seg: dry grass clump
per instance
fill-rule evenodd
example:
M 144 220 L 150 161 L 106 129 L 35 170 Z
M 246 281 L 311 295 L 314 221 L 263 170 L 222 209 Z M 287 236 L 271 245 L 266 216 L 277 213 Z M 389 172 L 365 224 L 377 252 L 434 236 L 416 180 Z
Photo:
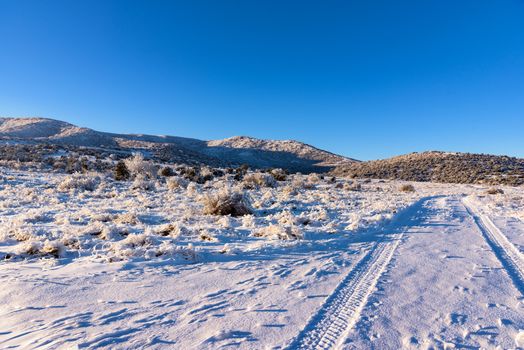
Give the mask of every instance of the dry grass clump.
M 200 231 L 199 238 L 200 240 L 205 241 L 214 242 L 218 240 L 209 232 L 205 230 L 204 229 L 201 233 Z
M 489 188 L 486 192 L 487 194 L 492 195 L 500 194 L 504 194 L 504 191 L 503 190 L 499 188 L 496 188 L 492 187 L 494 188 Z
M 276 187 L 276 181 L 274 177 L 268 174 L 262 173 L 251 173 L 244 176 L 242 183 L 243 187 L 250 189 L 255 189 L 263 187 Z
M 240 216 L 252 214 L 253 212 L 249 198 L 245 192 L 235 191 L 228 188 L 223 188 L 217 192 L 204 195 L 201 200 L 201 202 L 204 206 L 203 213 L 207 215 L 223 215 Z
M 17 247 L 16 253 L 19 255 L 26 255 L 42 257 L 49 256 L 53 257 L 58 258 L 63 256 L 65 252 L 65 247 L 61 242 L 57 241 L 53 241 L 47 240 L 44 242 L 37 240 L 28 240 L 23 243 Z
M 409 184 L 405 184 L 401 186 L 399 190 L 402 192 L 415 192 L 415 189 L 413 185 Z
M 187 236 L 191 234 L 191 232 L 188 228 L 177 223 L 171 223 L 167 224 L 161 225 L 155 229 L 155 233 L 161 236 L 179 237 L 181 235 L 185 235 Z
M 140 223 L 140 221 L 137 215 L 133 213 L 125 213 L 118 215 L 114 220 L 115 223 L 120 224 L 136 225 Z
M 312 173 L 307 176 L 307 182 L 314 184 L 316 184 L 318 183 L 322 180 L 322 176 L 316 173 Z
M 291 187 L 298 191 L 301 189 L 314 189 L 315 187 L 315 182 L 309 181 L 309 179 L 305 180 L 300 176 L 298 176 L 294 178 L 291 183 Z
M 360 183 L 356 182 L 345 182 L 342 187 L 343 187 L 344 190 L 349 191 L 361 191 L 362 189 L 362 187 Z
M 271 225 L 254 232 L 253 235 L 255 237 L 262 237 L 270 239 L 281 240 L 294 240 L 303 239 L 303 233 L 298 227 L 294 226 L 289 226 Z

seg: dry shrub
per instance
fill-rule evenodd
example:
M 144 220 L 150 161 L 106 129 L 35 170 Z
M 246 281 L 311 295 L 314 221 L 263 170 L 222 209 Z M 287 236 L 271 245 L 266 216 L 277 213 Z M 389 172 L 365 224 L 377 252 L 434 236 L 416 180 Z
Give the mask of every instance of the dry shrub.
M 167 188 L 170 190 L 175 190 L 181 188 L 186 188 L 188 185 L 188 180 L 178 177 L 171 177 L 166 180 L 167 185 Z
M 124 161 L 119 161 L 116 166 L 114 172 L 114 176 L 115 180 L 120 181 L 124 181 L 129 179 L 130 178 L 130 174 L 129 170 L 126 165 Z
M 362 188 L 361 184 L 357 182 L 350 182 L 352 183 L 347 182 L 343 184 L 344 191 L 345 190 L 350 191 L 360 191 Z
M 218 240 L 211 234 L 211 233 L 206 230 L 203 230 L 199 235 L 199 239 L 203 241 L 207 241 L 214 242 Z
M 319 174 L 315 173 L 310 173 L 307 177 L 307 182 L 314 184 L 315 184 L 319 183 L 322 179 L 322 178 Z
M 269 174 L 277 181 L 285 181 L 287 178 L 287 172 L 280 168 L 278 168 L 270 170 Z
M 253 212 L 249 198 L 245 192 L 235 191 L 225 188 L 224 188 L 215 193 L 207 194 L 202 197 L 201 201 L 204 206 L 203 213 L 207 215 L 222 215 L 241 216 L 254 213 Z
M 175 175 L 175 174 L 172 168 L 168 166 L 165 166 L 160 170 L 159 174 L 164 177 L 170 177 Z
M 268 174 L 262 173 L 251 173 L 244 176 L 242 184 L 244 188 L 253 189 L 264 187 L 276 187 L 276 181 L 274 177 Z
M 504 194 L 504 191 L 502 189 L 498 188 L 490 188 L 485 192 L 488 194 L 493 195 L 500 194 Z
M 401 192 L 415 192 L 415 189 L 413 185 L 409 184 L 405 184 L 401 186 L 400 189 Z

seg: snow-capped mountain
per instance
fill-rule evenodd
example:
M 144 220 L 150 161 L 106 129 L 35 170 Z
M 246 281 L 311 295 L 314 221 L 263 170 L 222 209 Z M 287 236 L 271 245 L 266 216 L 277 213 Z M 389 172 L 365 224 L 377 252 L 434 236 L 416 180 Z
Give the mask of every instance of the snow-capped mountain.
M 244 136 L 240 136 L 219 140 L 207 141 L 183 137 L 134 134 L 117 134 L 96 131 L 88 128 L 81 127 L 62 121 L 44 118 L 0 118 L 0 139 L 4 141 L 56 144 L 132 151 L 139 149 L 148 150 L 154 156 L 167 160 L 223 166 L 245 164 L 261 168 L 276 167 L 300 172 L 323 171 L 339 166 L 355 162 L 355 160 L 331 153 L 297 141 L 289 140 L 263 140 Z

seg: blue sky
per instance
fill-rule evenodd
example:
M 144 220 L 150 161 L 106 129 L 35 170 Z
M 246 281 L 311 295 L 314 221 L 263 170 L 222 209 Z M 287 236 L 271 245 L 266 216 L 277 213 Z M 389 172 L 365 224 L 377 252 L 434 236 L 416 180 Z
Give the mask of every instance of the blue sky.
M 165 134 L 210 139 L 247 135 L 262 138 L 297 139 L 334 152 L 360 159 L 376 159 L 413 151 L 434 150 L 464 151 L 524 156 L 524 0 L 334 1 L 52 1 L 0 0 L 0 116 L 41 116 L 64 120 L 103 131 Z

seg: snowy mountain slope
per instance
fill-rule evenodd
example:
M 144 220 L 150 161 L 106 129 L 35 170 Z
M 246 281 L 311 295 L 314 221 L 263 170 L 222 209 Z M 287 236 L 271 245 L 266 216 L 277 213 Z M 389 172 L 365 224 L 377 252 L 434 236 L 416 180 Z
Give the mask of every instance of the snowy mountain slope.
M 328 170 L 333 167 L 350 163 L 354 160 L 325 151 L 297 141 L 290 141 L 263 140 L 247 137 L 234 137 L 222 140 L 205 141 L 196 139 L 171 136 L 160 136 L 136 134 L 119 134 L 100 132 L 91 129 L 79 127 L 66 122 L 43 118 L 0 118 L 0 139 L 14 141 L 25 141 L 79 146 L 124 149 L 148 149 L 156 153 L 161 153 L 164 159 L 178 156 L 181 152 L 194 163 L 201 163 L 216 166 L 224 166 L 246 164 L 258 168 L 278 167 L 300 172 L 323 171 Z

